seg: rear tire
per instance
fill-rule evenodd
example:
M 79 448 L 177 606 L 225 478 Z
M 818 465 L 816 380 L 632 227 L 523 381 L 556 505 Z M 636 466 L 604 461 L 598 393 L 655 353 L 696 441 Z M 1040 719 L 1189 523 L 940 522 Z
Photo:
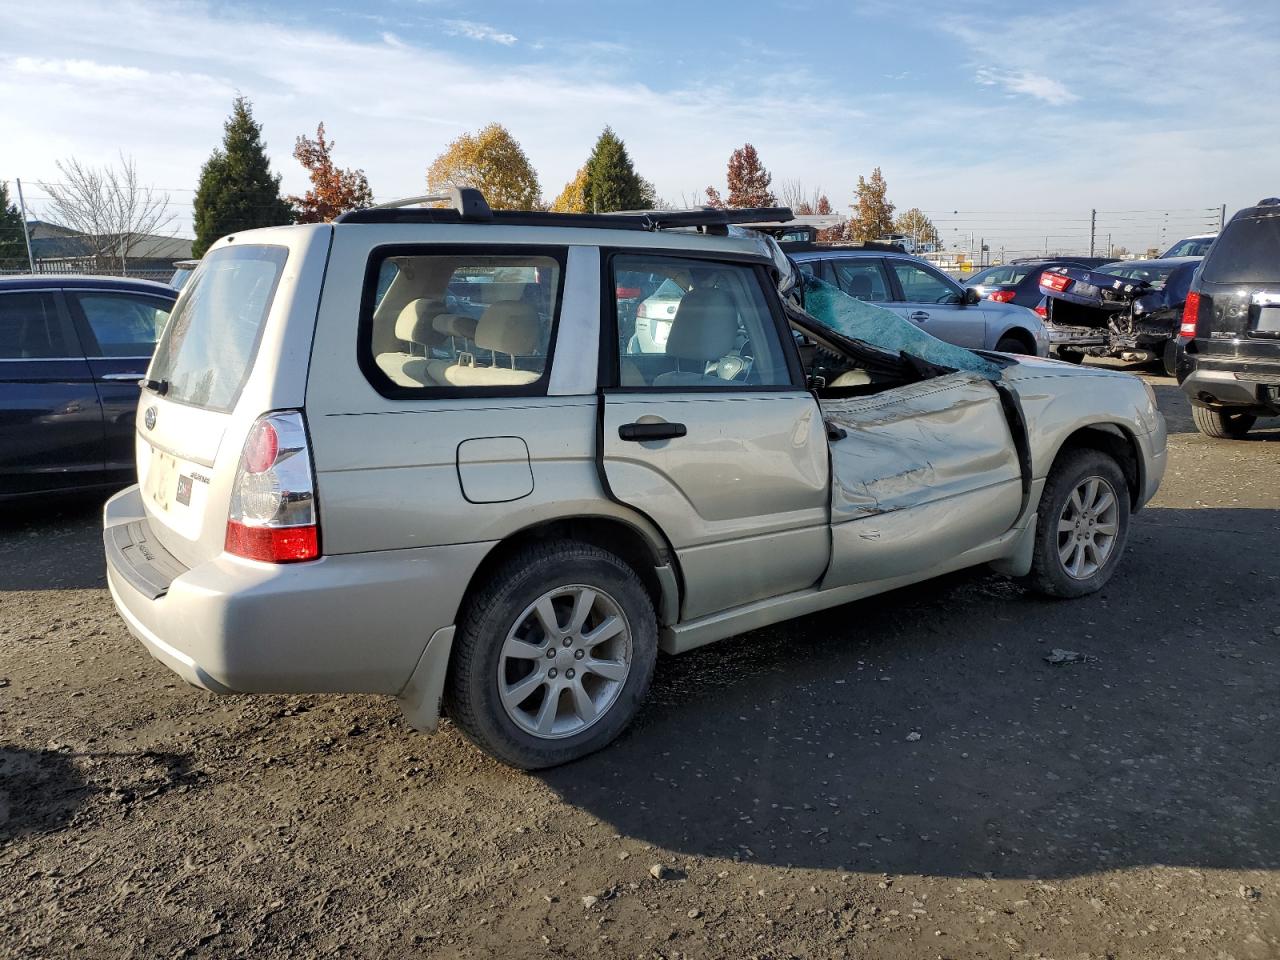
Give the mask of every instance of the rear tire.
M 1216 439 L 1239 439 L 1245 437 L 1256 421 L 1256 415 L 1240 412 L 1234 412 L 1227 409 L 1205 407 L 1198 404 L 1192 404 L 1192 419 L 1200 433 Z
M 620 558 L 600 548 L 568 539 L 528 545 L 504 561 L 467 603 L 455 643 L 445 693 L 446 711 L 468 739 L 501 762 L 526 770 L 546 768 L 578 759 L 607 745 L 628 725 L 646 697 L 657 658 L 657 623 L 651 599 L 635 571 Z
M 1110 578 L 1122 555 L 1126 540 L 1130 513 L 1130 490 L 1117 461 L 1094 449 L 1077 449 L 1062 455 L 1052 469 L 1044 487 L 1037 513 L 1037 525 L 1032 567 L 1028 580 L 1033 589 L 1051 597 L 1070 598 L 1085 596 L 1102 588 Z
M 1009 336 L 1007 335 L 1000 338 L 995 347 L 996 352 L 1017 354 L 1024 355 L 1035 355 L 1034 348 L 1029 348 L 1022 338 L 1015 336 Z

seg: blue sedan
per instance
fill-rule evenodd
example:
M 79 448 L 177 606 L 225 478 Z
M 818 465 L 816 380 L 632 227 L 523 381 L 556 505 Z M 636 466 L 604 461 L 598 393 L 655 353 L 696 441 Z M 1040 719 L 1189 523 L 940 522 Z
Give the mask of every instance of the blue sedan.
M 124 486 L 134 477 L 134 417 L 138 396 L 137 382 L 145 373 L 157 339 L 172 310 L 178 292 L 165 284 L 118 278 L 45 275 L 0 278 L 0 500 L 86 488 Z

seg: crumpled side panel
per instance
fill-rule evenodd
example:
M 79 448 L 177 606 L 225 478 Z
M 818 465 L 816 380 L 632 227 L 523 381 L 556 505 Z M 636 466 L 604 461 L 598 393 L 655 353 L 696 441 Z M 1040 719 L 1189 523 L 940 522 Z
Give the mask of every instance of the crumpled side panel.
M 1001 380 L 1001 367 L 966 349 L 944 342 L 919 329 L 890 310 L 851 297 L 836 287 L 815 277 L 802 274 L 805 311 L 820 322 L 846 337 L 865 342 L 895 355 L 908 354 L 937 366 L 973 373 L 992 381 Z

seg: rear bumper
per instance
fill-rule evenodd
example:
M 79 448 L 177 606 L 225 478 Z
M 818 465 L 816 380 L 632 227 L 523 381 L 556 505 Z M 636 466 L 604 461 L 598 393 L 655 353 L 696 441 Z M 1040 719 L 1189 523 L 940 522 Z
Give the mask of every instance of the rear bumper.
M 1280 409 L 1280 361 L 1206 357 L 1190 353 L 1180 346 L 1176 351 L 1175 363 L 1176 373 L 1184 392 L 1190 399 L 1210 405 L 1239 406 L 1268 410 Z
M 492 544 L 481 543 L 325 557 L 308 563 L 277 565 L 249 561 L 223 554 L 175 576 L 161 596 L 152 597 L 145 580 L 124 567 L 131 562 L 127 552 L 108 548 L 107 575 L 112 598 L 131 632 L 156 658 L 189 683 L 216 692 L 399 694 L 410 680 L 433 633 L 452 624 L 469 579 Z M 136 485 L 109 500 L 104 511 L 104 540 L 110 540 L 113 527 L 146 519 Z

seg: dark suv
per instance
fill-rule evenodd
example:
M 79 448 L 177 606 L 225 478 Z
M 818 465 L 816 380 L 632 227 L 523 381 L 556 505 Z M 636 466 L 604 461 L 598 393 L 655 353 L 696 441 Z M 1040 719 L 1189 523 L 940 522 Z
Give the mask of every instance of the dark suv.
M 1268 198 L 1235 214 L 1210 249 L 1194 279 L 1186 300 L 1175 363 L 1176 376 L 1192 402 L 1194 422 L 1201 433 L 1218 438 L 1243 438 L 1259 416 L 1280 416 L 1280 198 Z

